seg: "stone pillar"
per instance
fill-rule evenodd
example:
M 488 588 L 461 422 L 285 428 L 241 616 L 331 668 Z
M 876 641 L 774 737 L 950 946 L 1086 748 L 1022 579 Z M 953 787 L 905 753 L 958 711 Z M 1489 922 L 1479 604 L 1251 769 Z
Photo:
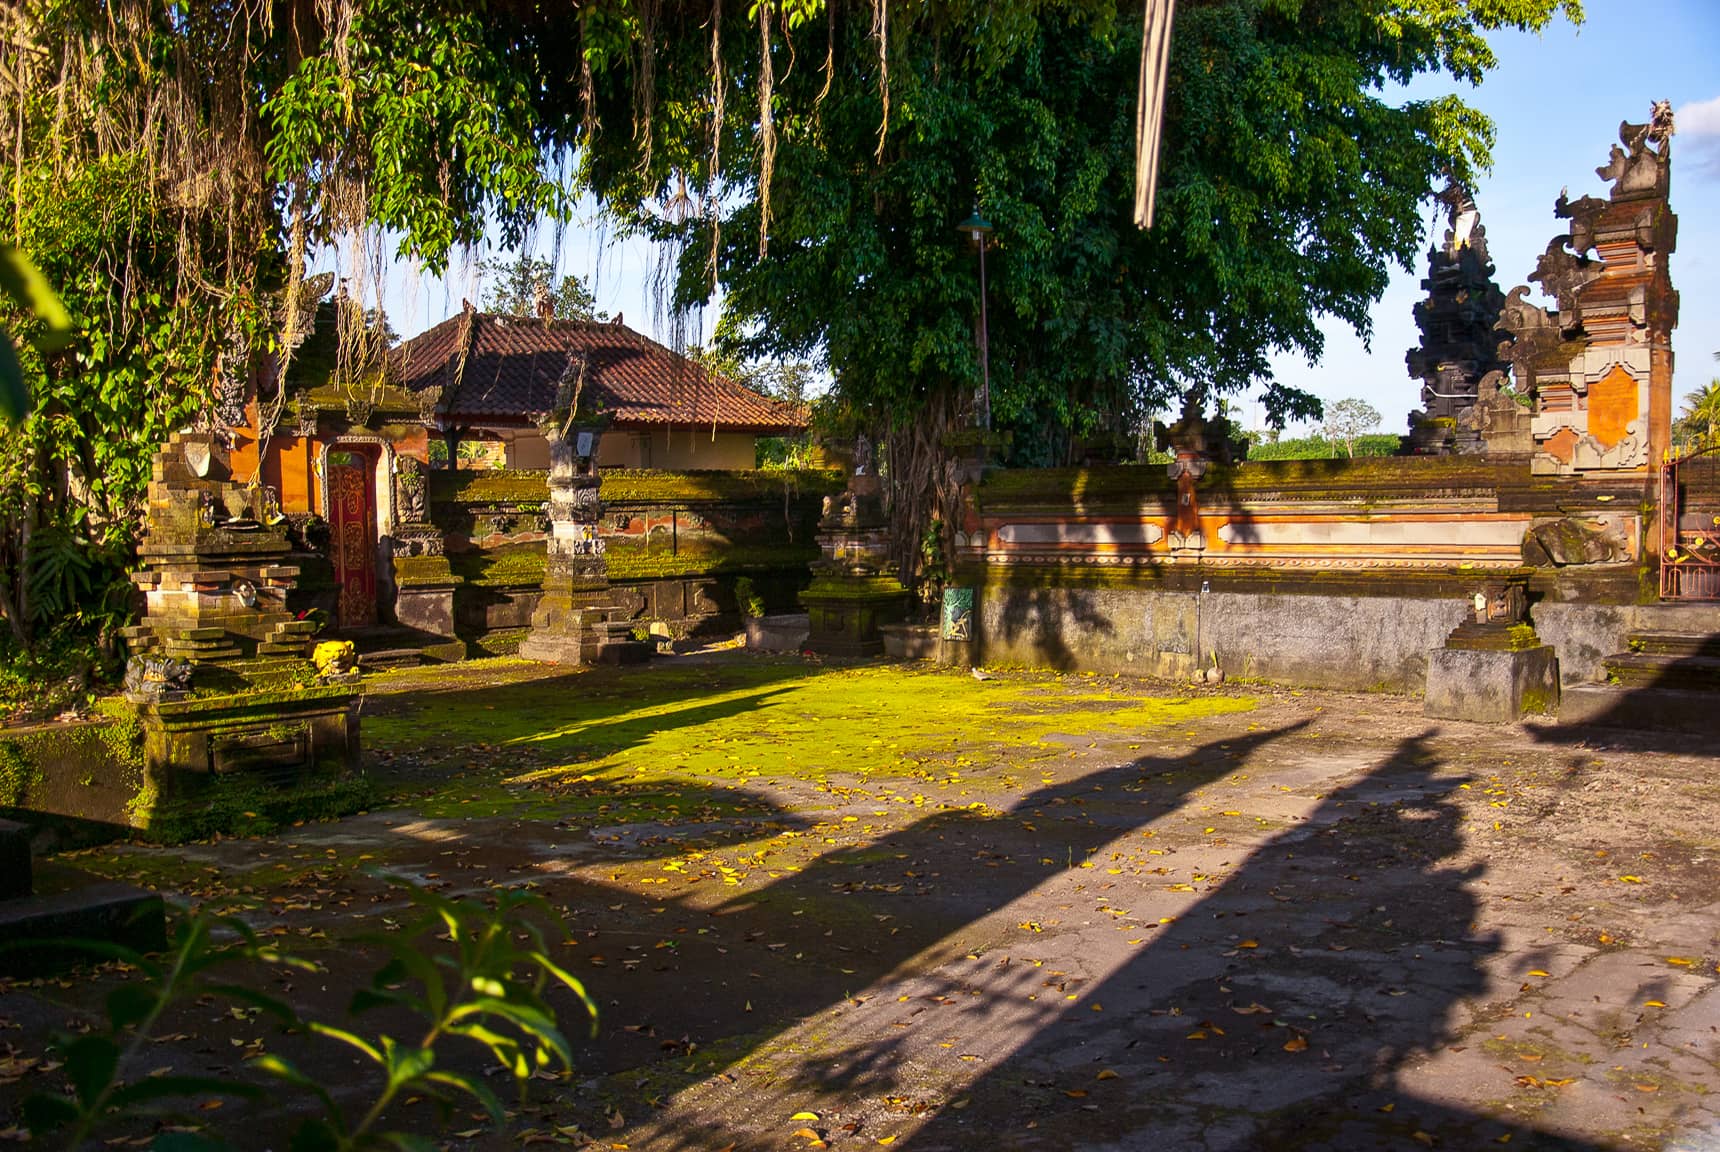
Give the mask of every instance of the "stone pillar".
M 451 570 L 441 529 L 430 523 L 427 468 L 414 457 L 397 457 L 394 481 L 397 524 L 390 541 L 395 587 L 394 616 L 399 625 L 438 639 L 422 650 L 433 659 L 449 661 L 463 659 L 467 648 L 455 635 L 455 589 L 464 581 Z
M 595 463 L 602 426 L 594 424 L 570 425 L 552 417 L 541 422 L 550 450 L 547 510 L 550 528 L 541 598 L 532 619 L 532 630 L 518 651 L 525 658 L 554 664 L 631 663 L 647 659 L 650 647 L 631 638 L 631 628 L 612 601 L 599 522 L 602 514 L 601 481 Z

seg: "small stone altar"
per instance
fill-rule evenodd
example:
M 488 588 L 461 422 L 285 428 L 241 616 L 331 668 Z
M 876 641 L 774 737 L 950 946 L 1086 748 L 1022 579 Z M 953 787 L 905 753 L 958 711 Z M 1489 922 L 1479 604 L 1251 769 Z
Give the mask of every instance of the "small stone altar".
M 822 557 L 813 564 L 814 579 L 799 597 L 810 616 L 810 628 L 806 647 L 819 654 L 851 657 L 879 655 L 885 648 L 880 626 L 897 623 L 907 615 L 910 594 L 889 562 L 888 528 L 883 509 L 880 483 L 871 466 L 869 444 L 862 438 L 855 454 L 854 468 L 844 492 L 825 500 L 817 537 Z
M 1471 614 L 1450 633 L 1444 647 L 1430 652 L 1423 714 L 1433 717 L 1487 723 L 1512 723 L 1527 714 L 1552 715 L 1558 711 L 1559 677 L 1555 649 L 1541 642 L 1527 618 L 1527 579 L 1500 578 L 1487 583 L 1471 597 Z
M 233 481 L 226 447 L 218 432 L 176 433 L 155 456 L 149 493 L 149 523 L 134 581 L 146 594 L 144 620 L 124 633 L 131 652 L 126 694 L 143 724 L 145 781 L 139 817 L 149 824 L 187 806 L 209 808 L 221 788 L 240 791 L 316 786 L 357 774 L 360 768 L 356 679 L 351 669 L 319 668 L 308 657 L 317 623 L 295 618 L 285 605 L 299 569 L 283 562 L 290 549 L 282 517 L 270 513 L 259 490 Z
M 607 421 L 602 413 L 582 402 L 587 364 L 583 359 L 570 362 L 558 392 L 556 408 L 537 420 L 550 449 L 547 510 L 549 534 L 542 596 L 533 614 L 531 631 L 518 650 L 523 658 L 554 664 L 636 663 L 649 659 L 650 645 L 632 638 L 631 628 L 611 593 L 604 547 L 598 528 L 602 516 L 601 479 L 596 466 L 598 445 Z

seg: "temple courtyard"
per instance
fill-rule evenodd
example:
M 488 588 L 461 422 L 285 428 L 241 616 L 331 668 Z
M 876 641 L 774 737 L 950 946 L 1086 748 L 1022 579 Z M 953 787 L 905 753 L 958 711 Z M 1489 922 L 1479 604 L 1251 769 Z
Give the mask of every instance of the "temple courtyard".
M 600 1010 L 593 1037 L 573 995 L 553 1000 L 578 1048 L 575 1071 L 536 1074 L 507 1134 L 409 1099 L 397 1117 L 454 1150 L 536 1143 L 635 1149 L 967 1148 L 1720 1148 L 1720 767 L 1709 745 L 1542 725 L 1482 726 L 1424 719 L 1418 699 L 1227 684 L 1218 689 L 1088 675 L 953 672 L 716 652 L 656 661 L 649 668 L 562 670 L 505 659 L 387 673 L 369 681 L 361 720 L 378 803 L 368 813 L 173 848 L 123 843 L 74 853 L 80 867 L 155 887 L 172 901 L 240 917 L 320 970 L 255 976 L 308 1012 L 334 1018 L 382 961 L 368 937 L 398 928 L 407 905 L 390 874 L 459 898 L 530 887 L 566 919 L 555 959 L 583 981 Z M 186 1000 L 158 1025 L 142 1069 L 200 1075 L 275 1050 L 337 1083 L 352 1060 L 342 1045 L 282 1035 L 266 1017 L 223 1000 Z M 51 1068 L 49 1034 L 88 1029 L 124 971 L 0 984 L 0 1115 Z M 250 1146 L 279 1144 L 269 1105 L 208 1099 L 200 1119 Z

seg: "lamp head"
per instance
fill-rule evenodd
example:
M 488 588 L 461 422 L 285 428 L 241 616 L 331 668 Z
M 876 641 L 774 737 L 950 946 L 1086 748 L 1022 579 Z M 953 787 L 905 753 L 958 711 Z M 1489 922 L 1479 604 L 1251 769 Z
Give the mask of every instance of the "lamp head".
M 982 244 L 993 231 L 992 224 L 981 215 L 976 206 L 974 213 L 957 225 L 957 230 L 969 234 L 976 244 Z

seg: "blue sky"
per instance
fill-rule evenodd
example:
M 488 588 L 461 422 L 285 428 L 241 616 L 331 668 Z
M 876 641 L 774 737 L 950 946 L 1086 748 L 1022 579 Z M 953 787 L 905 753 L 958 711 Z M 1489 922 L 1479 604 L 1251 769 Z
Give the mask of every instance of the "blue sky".
M 1720 350 L 1720 0 L 1586 0 L 1587 20 L 1580 30 L 1560 21 L 1542 35 L 1500 34 L 1492 41 L 1501 63 L 1477 89 L 1442 78 L 1423 79 L 1406 91 L 1408 97 L 1431 97 L 1455 90 L 1495 120 L 1494 167 L 1474 191 L 1503 290 L 1525 282 L 1549 240 L 1561 230 L 1551 208 L 1559 193 L 1605 195 L 1607 185 L 1593 171 L 1606 160 L 1621 120 L 1643 121 L 1653 99 L 1669 99 L 1679 114 L 1673 144 L 1672 206 L 1679 217 L 1679 236 L 1670 271 L 1682 298 L 1680 323 L 1675 333 L 1675 402 L 1720 374 L 1712 355 Z M 1326 351 L 1315 365 L 1294 354 L 1277 357 L 1273 366 L 1278 378 L 1330 400 L 1364 398 L 1382 413 L 1384 431 L 1404 431 L 1407 412 L 1419 404 L 1419 386 L 1404 367 L 1404 352 L 1419 340 L 1411 315 L 1426 267 L 1420 258 L 1413 269 L 1398 271 L 1373 313 L 1374 332 L 1368 346 L 1341 322 L 1326 322 Z M 614 241 L 592 209 L 564 234 L 559 260 L 563 270 L 585 276 L 604 310 L 661 339 L 648 288 L 654 264 L 649 244 Z M 435 279 L 395 271 L 386 294 L 389 316 L 401 335 L 411 335 L 457 312 L 463 297 L 479 301 L 482 289 L 474 263 Z M 1243 404 L 1244 420 L 1259 420 L 1257 405 Z M 539 255 L 550 254 L 551 239 L 538 238 Z

